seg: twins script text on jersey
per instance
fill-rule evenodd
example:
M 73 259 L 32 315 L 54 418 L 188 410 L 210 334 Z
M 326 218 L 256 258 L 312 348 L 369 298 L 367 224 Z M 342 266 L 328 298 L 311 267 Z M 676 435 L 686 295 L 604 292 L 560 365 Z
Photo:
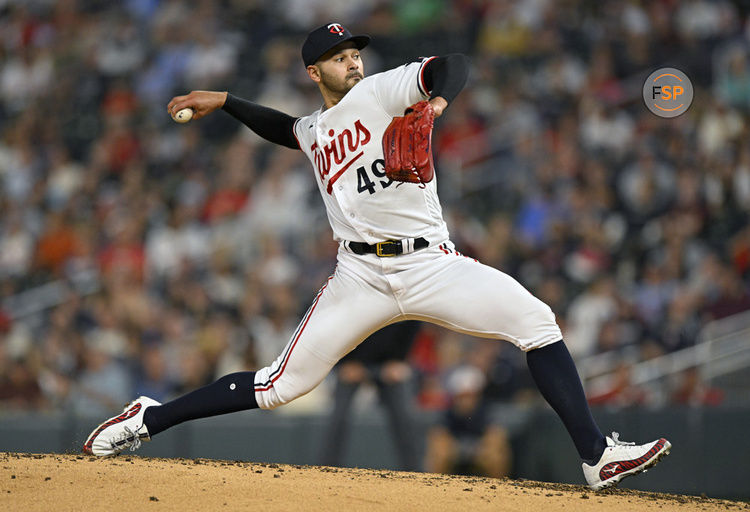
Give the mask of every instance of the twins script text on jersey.
M 357 119 L 354 124 L 353 131 L 347 128 L 342 131 L 337 135 L 334 129 L 327 131 L 331 141 L 321 149 L 317 141 L 311 145 L 310 151 L 314 156 L 314 165 L 323 183 L 330 173 L 332 161 L 339 168 L 328 180 L 326 189 L 328 194 L 331 194 L 333 185 L 344 172 L 356 161 L 364 155 L 364 151 L 356 152 L 371 140 L 371 134 L 363 124 L 361 120 Z
M 313 165 L 316 179 L 336 241 L 373 242 L 422 237 L 433 242 L 441 242 L 448 239 L 448 231 L 442 216 L 435 180 L 422 189 L 415 185 L 391 186 L 392 181 L 385 176 L 382 143 L 383 133 L 394 117 L 402 115 L 407 107 L 428 97 L 428 92 L 424 91 L 422 74 L 428 58 L 366 77 L 358 83 L 334 106 L 321 109 L 296 121 L 294 125 L 294 133 L 301 148 Z

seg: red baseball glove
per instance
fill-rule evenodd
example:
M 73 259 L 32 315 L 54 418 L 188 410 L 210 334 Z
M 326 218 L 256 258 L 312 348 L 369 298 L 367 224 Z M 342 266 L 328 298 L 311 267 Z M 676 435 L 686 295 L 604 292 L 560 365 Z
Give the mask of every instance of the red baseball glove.
M 385 131 L 382 142 L 385 161 L 385 172 L 388 177 L 395 181 L 425 184 L 430 182 L 434 176 L 434 170 L 431 149 L 431 138 L 434 120 L 434 111 L 429 101 L 421 101 L 406 109 L 404 116 L 395 117 Z

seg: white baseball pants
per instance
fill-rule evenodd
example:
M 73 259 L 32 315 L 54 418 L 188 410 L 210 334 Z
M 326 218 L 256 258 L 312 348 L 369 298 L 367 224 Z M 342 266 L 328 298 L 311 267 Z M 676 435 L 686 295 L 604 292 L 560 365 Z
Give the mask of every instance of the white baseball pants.
M 255 396 L 261 409 L 272 409 L 310 392 L 322 381 L 338 361 L 372 333 L 388 324 L 403 320 L 422 320 L 475 336 L 509 341 L 525 352 L 562 340 L 562 335 L 551 309 L 509 275 L 456 252 L 452 243 L 448 242 L 412 253 L 391 257 L 379 257 L 373 254 L 355 255 L 340 247 L 336 270 L 318 293 L 288 344 L 278 358 L 270 366 L 257 370 L 255 378 Z

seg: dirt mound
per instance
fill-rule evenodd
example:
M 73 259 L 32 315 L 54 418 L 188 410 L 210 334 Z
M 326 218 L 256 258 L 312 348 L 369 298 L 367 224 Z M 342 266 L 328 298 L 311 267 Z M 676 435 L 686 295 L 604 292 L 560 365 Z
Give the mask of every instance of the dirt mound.
M 205 460 L 163 459 L 122 456 L 111 459 L 99 459 L 80 455 L 0 453 L 0 510 L 160 510 L 251 510 L 276 511 L 303 510 L 336 510 L 359 511 L 373 510 L 446 511 L 450 510 L 495 511 L 598 511 L 602 510 L 639 511 L 658 508 L 662 511 L 750 510 L 747 503 L 698 497 L 649 493 L 615 489 L 595 493 L 581 486 L 510 480 L 373 470 Z

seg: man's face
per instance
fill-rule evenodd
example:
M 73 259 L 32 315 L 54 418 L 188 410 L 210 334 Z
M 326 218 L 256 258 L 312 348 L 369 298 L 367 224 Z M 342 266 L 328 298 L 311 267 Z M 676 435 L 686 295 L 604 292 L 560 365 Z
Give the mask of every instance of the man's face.
M 321 83 L 328 89 L 333 92 L 341 94 L 345 94 L 355 85 L 364 78 L 363 71 L 363 65 L 360 52 L 351 41 L 336 47 L 321 57 L 315 64 L 318 70 Z

